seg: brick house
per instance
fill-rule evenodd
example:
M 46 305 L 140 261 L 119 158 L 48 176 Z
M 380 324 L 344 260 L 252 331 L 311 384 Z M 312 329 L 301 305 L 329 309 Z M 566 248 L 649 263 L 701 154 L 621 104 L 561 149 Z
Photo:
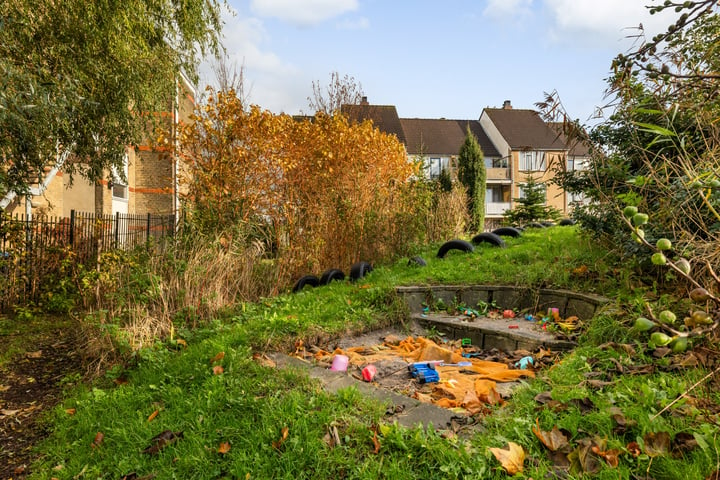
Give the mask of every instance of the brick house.
M 499 225 L 506 210 L 513 208 L 513 199 L 522 197 L 522 180 L 529 174 L 546 186 L 546 203 L 566 214 L 571 210 L 573 201 L 578 201 L 559 187 L 548 182 L 554 177 L 553 166 L 569 161 L 568 168 L 581 168 L 587 160 L 587 150 L 578 145 L 568 146 L 565 139 L 554 126 L 543 121 L 537 111 L 513 108 L 510 102 L 506 101 L 502 108 L 485 108 L 478 120 L 425 119 L 399 117 L 396 108 L 390 105 L 370 105 L 364 96 L 360 105 L 343 105 L 341 111 L 352 121 L 358 122 L 369 119 L 383 132 L 395 135 L 405 147 L 409 158 L 422 160 L 427 178 L 436 178 L 444 168 L 456 172 L 458 155 L 465 138 L 467 127 L 475 136 L 483 152 L 487 171 L 486 210 L 486 229 L 491 229 Z
M 507 163 L 511 182 L 511 198 L 519 198 L 523 196 L 522 187 L 524 179 L 530 176 L 546 187 L 546 203 L 564 213 L 568 212 L 567 194 L 562 188 L 549 182 L 554 176 L 553 168 L 558 165 L 563 165 L 567 161 L 568 147 L 560 136 L 549 124 L 542 120 L 538 112 L 525 109 L 513 109 L 509 100 L 500 108 L 484 108 L 479 121 L 482 127 Z
M 179 208 L 179 190 L 178 175 L 180 167 L 171 149 L 151 147 L 150 142 L 146 141 L 138 147 L 126 147 L 124 171 L 125 182 L 120 175 L 107 173 L 110 180 L 105 179 L 92 183 L 78 175 L 74 176 L 72 185 L 68 176 L 61 170 L 46 168 L 44 186 L 35 185 L 29 202 L 23 197 L 7 196 L 2 205 L 6 203 L 5 212 L 10 214 L 21 213 L 41 213 L 54 216 L 69 217 L 72 210 L 99 214 L 175 214 Z M 170 129 L 174 138 L 178 125 L 187 121 L 195 106 L 196 90 L 184 75 L 180 75 L 176 85 L 175 99 L 168 103 L 168 111 L 157 113 Z

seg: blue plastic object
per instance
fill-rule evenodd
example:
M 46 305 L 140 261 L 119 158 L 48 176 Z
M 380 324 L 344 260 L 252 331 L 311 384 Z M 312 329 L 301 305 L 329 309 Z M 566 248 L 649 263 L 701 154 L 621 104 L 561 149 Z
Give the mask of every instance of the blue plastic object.
M 522 357 L 519 361 L 514 364 L 515 367 L 521 369 L 527 369 L 529 365 L 530 366 L 534 365 L 534 360 L 531 356 Z
M 427 369 L 422 371 L 417 374 L 417 378 L 420 383 L 433 383 L 439 381 L 439 375 L 437 371 L 431 369 Z

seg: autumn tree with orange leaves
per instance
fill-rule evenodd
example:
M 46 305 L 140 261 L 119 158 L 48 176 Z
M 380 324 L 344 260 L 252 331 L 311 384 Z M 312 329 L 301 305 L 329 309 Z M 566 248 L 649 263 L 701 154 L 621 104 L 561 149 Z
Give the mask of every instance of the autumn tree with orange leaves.
M 185 201 L 194 221 L 206 229 L 220 230 L 237 225 L 273 231 L 272 240 L 277 261 L 279 286 L 284 286 L 299 274 L 331 268 L 347 269 L 358 260 L 378 261 L 404 252 L 408 244 L 420 240 L 424 233 L 413 212 L 425 200 L 415 189 L 416 166 L 408 161 L 402 144 L 394 137 L 381 132 L 370 123 L 352 124 L 343 116 L 318 113 L 314 117 L 299 119 L 283 114 L 276 115 L 255 106 L 245 109 L 233 91 L 211 93 L 206 104 L 198 109 L 189 124 L 182 129 Z

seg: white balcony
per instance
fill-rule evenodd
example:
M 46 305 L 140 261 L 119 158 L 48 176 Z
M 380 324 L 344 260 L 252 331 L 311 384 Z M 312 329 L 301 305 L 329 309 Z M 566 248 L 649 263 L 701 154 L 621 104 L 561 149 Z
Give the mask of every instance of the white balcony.
M 486 209 L 486 213 L 485 211 L 486 216 L 503 216 L 505 211 L 511 208 L 510 202 L 489 202 L 485 204 Z

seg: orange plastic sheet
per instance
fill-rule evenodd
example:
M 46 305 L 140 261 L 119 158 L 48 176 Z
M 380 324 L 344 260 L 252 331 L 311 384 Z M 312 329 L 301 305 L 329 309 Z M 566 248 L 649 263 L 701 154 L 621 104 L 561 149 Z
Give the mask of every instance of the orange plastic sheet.
M 461 408 L 472 414 L 480 412 L 487 405 L 493 405 L 503 402 L 496 389 L 496 382 L 511 382 L 523 377 L 534 377 L 534 372 L 530 370 L 514 370 L 502 363 L 462 357 L 462 349 L 452 350 L 439 345 L 432 340 L 422 337 L 408 337 L 396 344 L 384 344 L 371 347 L 354 347 L 343 349 L 336 349 L 333 353 L 321 351 L 315 355 L 318 360 L 329 360 L 333 355 L 340 354 L 348 356 L 351 365 L 359 367 L 382 360 L 402 358 L 409 363 L 429 361 L 441 361 L 448 363 L 470 362 L 472 366 L 436 366 L 441 381 L 432 384 L 432 390 L 430 394 L 418 392 L 413 396 L 419 400 L 432 403 L 442 407 L 454 409 Z

